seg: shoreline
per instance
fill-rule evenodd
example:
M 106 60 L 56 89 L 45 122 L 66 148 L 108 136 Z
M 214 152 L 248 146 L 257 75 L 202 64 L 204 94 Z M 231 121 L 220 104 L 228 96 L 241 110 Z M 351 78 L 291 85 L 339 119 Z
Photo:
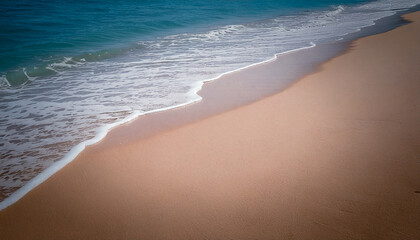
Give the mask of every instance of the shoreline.
M 221 74 L 214 78 L 203 80 L 197 83 L 197 87 L 193 88 L 189 93 L 196 95 L 196 99 L 181 104 L 153 110 L 145 112 L 135 111 L 125 118 L 113 123 L 102 126 L 97 130 L 97 134 L 92 138 L 80 143 L 75 146 L 59 160 L 33 178 L 27 183 L 12 194 L 0 202 L 0 211 L 6 208 L 16 202 L 23 197 L 29 192 L 59 171 L 72 161 L 89 146 L 100 143 L 110 132 L 110 131 L 123 126 L 137 120 L 139 118 L 147 116 L 151 114 L 156 114 L 168 111 L 173 111 L 199 103 L 204 99 L 199 93 L 203 90 L 204 85 L 225 77 L 225 76 L 257 66 L 275 61 L 281 56 L 316 47 L 316 46 L 312 41 L 310 46 L 303 47 L 276 54 L 272 58 L 230 71 Z
M 177 105 L 145 112 L 135 111 L 125 118 L 116 122 L 102 126 L 97 130 L 97 134 L 92 138 L 80 143 L 75 146 L 59 160 L 33 178 L 23 186 L 0 202 L 0 211 L 6 208 L 17 201 L 33 189 L 53 175 L 75 159 L 87 147 L 99 143 L 104 140 L 111 130 L 122 127 L 134 121 L 142 122 L 139 118 L 152 114 L 176 110 L 202 102 L 203 97 L 201 93 L 205 84 L 215 81 L 222 81 L 227 75 L 275 61 L 284 56 L 316 47 L 320 47 L 311 42 L 311 46 L 304 47 L 276 54 L 273 58 L 256 63 L 237 69 L 223 73 L 216 77 L 198 82 L 197 86 L 191 90 L 191 94 L 196 95 L 196 99 Z M 351 42 L 359 38 L 388 31 L 404 24 L 401 18 L 403 14 L 414 11 L 420 8 L 420 5 L 406 10 L 397 12 L 393 15 L 377 20 L 373 25 L 362 27 L 360 31 L 343 36 L 346 40 L 340 40 L 335 42 L 323 44 L 324 51 L 330 52 L 326 54 L 319 50 L 317 54 L 324 54 L 321 58 L 309 61 L 305 67 L 298 66 L 305 70 L 298 70 L 302 73 L 293 73 L 279 82 L 281 86 L 264 93 L 257 97 L 246 97 L 246 99 L 235 105 L 214 112 L 210 112 L 196 119 L 197 120 L 248 104 L 286 89 L 289 85 L 310 73 L 316 71 L 317 66 L 328 60 L 345 52 Z M 195 120 L 187 120 L 182 123 L 171 124 L 172 126 L 156 130 L 153 134 L 186 124 Z M 382 21 L 387 21 L 387 19 L 393 19 L 393 25 L 381 24 L 385 26 L 380 26 Z M 145 137 L 153 135 L 149 133 L 144 136 Z M 137 130 L 140 130 L 138 125 Z
M 416 65 L 420 50 L 410 43 L 416 42 L 420 17 L 418 12 L 409 16 L 414 22 L 391 31 L 356 40 L 349 51 L 323 64 L 320 71 L 308 75 L 283 91 L 253 103 L 127 144 L 122 144 L 114 131 L 104 141 L 85 150 L 73 162 L 14 204 L 0 212 L 0 236 L 22 238 L 29 237 L 46 239 L 55 238 L 66 239 L 87 237 L 105 239 L 123 237 L 137 237 L 166 239 L 205 238 L 263 238 L 334 239 L 348 237 L 363 239 L 414 239 L 420 236 L 418 228 L 420 208 L 418 204 L 419 166 L 416 160 L 420 129 L 416 125 L 420 116 L 415 107 L 418 100 L 418 72 Z M 125 132 L 125 139 L 135 140 Z

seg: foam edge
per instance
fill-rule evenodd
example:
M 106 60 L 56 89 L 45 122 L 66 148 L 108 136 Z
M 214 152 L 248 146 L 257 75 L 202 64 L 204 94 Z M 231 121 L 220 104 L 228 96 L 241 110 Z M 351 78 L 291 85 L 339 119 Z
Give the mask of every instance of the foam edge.
M 310 42 L 310 46 L 307 46 L 275 54 L 272 58 L 227 72 L 221 74 L 216 77 L 200 81 L 194 86 L 192 88 L 189 94 L 194 95 L 195 98 L 185 103 L 149 111 L 143 112 L 135 110 L 130 115 L 123 119 L 110 124 L 108 124 L 98 128 L 97 133 L 93 138 L 82 142 L 73 147 L 64 157 L 57 161 L 37 175 L 16 191 L 2 201 L 0 203 L 0 211 L 5 209 L 18 201 L 35 188 L 41 184 L 63 168 L 77 157 L 87 146 L 100 142 L 108 133 L 112 129 L 118 126 L 132 121 L 141 116 L 145 115 L 183 107 L 201 101 L 202 97 L 198 93 L 206 82 L 210 82 L 220 78 L 225 75 L 240 71 L 254 66 L 274 61 L 279 56 L 315 47 L 316 43 Z

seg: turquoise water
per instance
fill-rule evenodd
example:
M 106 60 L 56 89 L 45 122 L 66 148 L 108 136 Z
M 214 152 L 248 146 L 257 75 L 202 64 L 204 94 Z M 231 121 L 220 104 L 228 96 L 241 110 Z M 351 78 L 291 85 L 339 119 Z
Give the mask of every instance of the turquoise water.
M 212 27 L 253 21 L 270 18 L 342 4 L 357 4 L 365 1 L 359 0 L 307 1 L 241 0 L 196 0 L 192 1 L 180 0 L 161 0 L 147 1 L 143 0 L 127 1 L 105 1 L 101 0 L 77 1 L 54 0 L 50 1 L 7 0 L 0 2 L 0 24 L 2 28 L 0 35 L 0 72 L 8 78 L 8 83 L 13 86 L 22 84 L 28 80 L 25 74 L 31 77 L 54 74 L 54 70 L 48 69 L 48 64 L 62 61 L 64 57 L 74 57 L 88 61 L 98 61 L 123 54 L 131 49 L 137 41 L 154 39 L 160 36 L 184 32 L 196 32 L 205 30 Z
M 213 79 L 224 73 L 270 59 L 276 54 L 311 46 L 321 43 L 338 41 L 364 27 L 373 25 L 375 21 L 419 4 L 420 0 L 337 1 L 209 0 L 182 1 L 178 0 L 130 1 L 51 1 L 2 0 L 0 6 L 0 201 L 20 188 L 28 190 L 35 185 L 21 188 L 36 176 L 43 176 L 38 183 L 58 169 L 56 165 L 71 161 L 88 143 L 95 142 L 102 138 L 110 128 L 139 115 L 159 110 L 166 109 L 200 100 L 197 92 L 205 80 Z M 8 205 L 2 201 L 0 208 Z

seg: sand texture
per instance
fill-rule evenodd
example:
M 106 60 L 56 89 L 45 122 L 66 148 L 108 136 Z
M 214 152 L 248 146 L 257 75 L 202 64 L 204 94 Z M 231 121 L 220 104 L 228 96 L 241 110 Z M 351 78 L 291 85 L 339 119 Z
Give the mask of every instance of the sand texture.
M 0 239 L 10 240 L 25 239 L 102 239 L 287 239 L 420 239 L 420 13 L 413 13 L 405 17 L 415 22 L 385 33 L 356 40 L 349 51 L 323 64 L 319 71 L 305 77 L 284 91 L 256 102 L 143 139 L 122 144 L 97 145 L 90 147 L 66 167 L 10 207 L 0 212 Z

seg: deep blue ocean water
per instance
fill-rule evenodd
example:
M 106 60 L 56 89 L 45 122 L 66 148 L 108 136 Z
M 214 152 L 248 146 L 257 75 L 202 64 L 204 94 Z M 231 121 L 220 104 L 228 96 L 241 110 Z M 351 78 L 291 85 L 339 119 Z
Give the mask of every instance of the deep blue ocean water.
M 116 125 L 125 119 L 149 112 L 194 102 L 201 98 L 196 94 L 204 80 L 214 79 L 221 74 L 272 58 L 276 54 L 321 43 L 336 41 L 367 26 L 373 25 L 374 21 L 419 4 L 420 0 L 383 0 L 373 1 L 351 0 L 194 0 L 152 0 L 113 1 L 95 0 L 78 1 L 62 0 L 1 0 L 0 5 L 0 200 L 8 196 L 41 172 L 63 159 L 70 159 L 77 155 L 88 139 L 98 140 L 108 131 L 110 124 Z

